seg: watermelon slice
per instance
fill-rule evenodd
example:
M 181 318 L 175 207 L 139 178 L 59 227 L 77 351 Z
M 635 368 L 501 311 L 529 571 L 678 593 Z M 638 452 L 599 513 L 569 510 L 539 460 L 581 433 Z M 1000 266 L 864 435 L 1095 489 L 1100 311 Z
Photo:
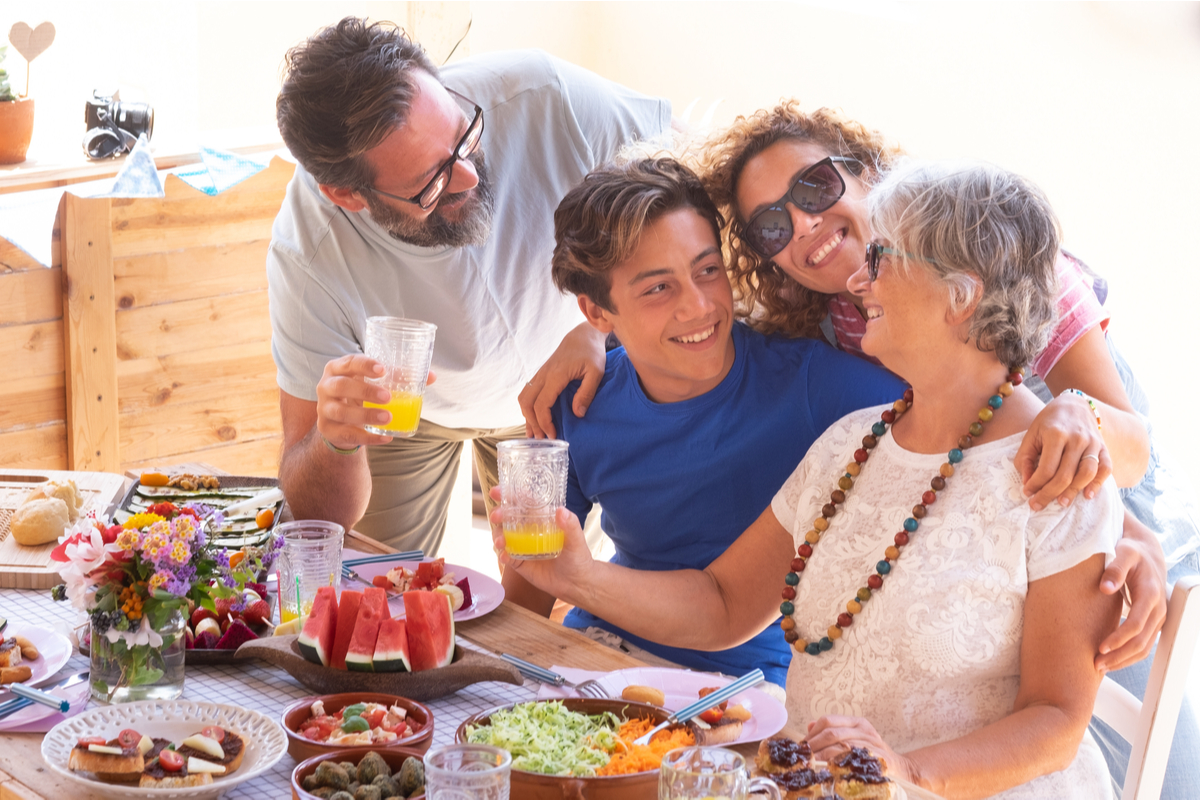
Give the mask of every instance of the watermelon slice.
M 334 642 L 337 622 L 338 606 L 337 596 L 334 587 L 328 586 L 319 588 L 310 612 L 298 640 L 301 655 L 307 660 L 325 666 L 329 665 Z
M 376 672 L 411 672 L 406 631 L 406 624 L 403 618 L 397 619 L 384 619 L 380 626 L 373 659 L 373 667 Z
M 406 628 L 411 670 L 415 671 L 448 666 L 453 659 L 455 644 L 455 631 L 450 599 L 440 592 L 410 591 L 403 594 L 406 612 Z
M 390 618 L 387 603 L 387 595 L 383 589 L 372 587 L 366 589 L 363 593 L 346 657 L 346 666 L 348 670 L 363 671 L 373 671 L 373 659 L 380 626 L 383 621 Z
M 347 669 L 346 662 L 346 655 L 349 648 L 360 604 L 363 597 L 363 592 L 349 589 L 342 591 L 338 612 L 336 634 L 329 666 L 339 669 Z

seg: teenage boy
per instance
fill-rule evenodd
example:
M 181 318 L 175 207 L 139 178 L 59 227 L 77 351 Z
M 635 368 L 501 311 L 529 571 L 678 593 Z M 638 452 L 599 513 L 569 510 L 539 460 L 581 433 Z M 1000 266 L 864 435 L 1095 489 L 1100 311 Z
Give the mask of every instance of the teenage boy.
M 764 336 L 735 321 L 732 295 L 718 238 L 722 218 L 695 175 L 678 162 L 664 157 L 597 169 L 567 194 L 555 213 L 554 281 L 560 290 L 575 294 L 587 321 L 601 333 L 613 333 L 624 346 L 608 353 L 605 374 L 585 419 L 569 413 L 577 382 L 562 393 L 553 411 L 555 428 L 570 445 L 567 507 L 582 520 L 594 503 L 602 504 L 602 527 L 616 545 L 615 563 L 642 570 L 703 569 L 761 514 L 813 441 L 832 423 L 853 410 L 900 398 L 905 386 L 890 373 L 814 340 Z M 569 628 L 602 628 L 668 660 L 698 669 L 739 675 L 759 667 L 773 683 L 784 684 L 790 648 L 774 625 L 729 651 L 703 652 L 666 647 L 633 636 L 576 607 L 564 621 Z M 510 570 L 504 572 L 506 597 L 546 615 L 555 601 Z M 747 575 L 746 580 L 776 580 L 775 575 Z

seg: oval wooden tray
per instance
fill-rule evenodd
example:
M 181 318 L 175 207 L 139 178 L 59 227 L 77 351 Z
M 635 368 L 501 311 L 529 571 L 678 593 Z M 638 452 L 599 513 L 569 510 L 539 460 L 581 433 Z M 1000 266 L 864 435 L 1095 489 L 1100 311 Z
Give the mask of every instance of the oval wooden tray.
M 523 679 L 514 667 L 500 659 L 456 646 L 453 662 L 447 667 L 410 673 L 381 673 L 340 670 L 311 663 L 300 655 L 296 635 L 268 637 L 247 642 L 236 651 L 236 659 L 259 658 L 286 671 L 307 688 L 320 694 L 331 694 L 356 691 L 396 694 L 419 701 L 431 700 L 451 694 L 468 685 L 486 681 L 499 681 L 522 686 Z

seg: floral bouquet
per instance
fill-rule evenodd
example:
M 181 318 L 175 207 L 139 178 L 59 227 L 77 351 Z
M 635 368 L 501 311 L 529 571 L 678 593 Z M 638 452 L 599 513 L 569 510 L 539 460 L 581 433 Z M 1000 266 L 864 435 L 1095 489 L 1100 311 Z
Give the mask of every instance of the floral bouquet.
M 52 554 L 64 583 L 51 590 L 56 600 L 69 600 L 74 607 L 88 614 L 93 658 L 93 695 L 105 700 L 177 697 L 182 690 L 185 618 L 201 607 L 216 615 L 218 607 L 242 609 L 248 601 L 261 600 L 265 590 L 254 583 L 261 572 L 273 562 L 283 543 L 278 538 L 265 547 L 249 547 L 233 552 L 209 544 L 205 523 L 222 524 L 221 514 L 200 503 L 185 505 L 159 503 L 119 524 L 107 525 L 92 516 L 79 520 L 62 538 Z M 165 684 L 169 688 L 157 694 L 133 691 L 136 687 L 155 687 Z M 97 654 L 108 655 L 107 664 L 97 664 Z

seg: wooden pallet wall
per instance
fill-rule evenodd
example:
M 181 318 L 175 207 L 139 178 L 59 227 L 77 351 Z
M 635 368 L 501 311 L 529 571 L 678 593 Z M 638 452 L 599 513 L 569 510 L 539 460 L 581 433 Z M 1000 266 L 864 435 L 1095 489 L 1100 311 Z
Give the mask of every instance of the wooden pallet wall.
M 205 462 L 234 474 L 275 476 L 281 442 L 278 393 L 271 353 L 265 263 L 271 228 L 294 168 L 279 158 L 266 169 L 218 196 L 209 196 L 168 175 L 163 198 L 82 198 L 66 194 L 55 226 L 62 239 L 62 267 L 48 270 L 36 264 L 25 270 L 38 276 L 0 285 L 0 320 L 19 308 L 21 322 L 0 326 L 0 352 L 17 354 L 17 383 L 0 384 L 0 466 L 36 466 L 110 472 L 139 471 L 184 462 Z M 9 445 L 37 452 L 38 456 L 23 456 Z

